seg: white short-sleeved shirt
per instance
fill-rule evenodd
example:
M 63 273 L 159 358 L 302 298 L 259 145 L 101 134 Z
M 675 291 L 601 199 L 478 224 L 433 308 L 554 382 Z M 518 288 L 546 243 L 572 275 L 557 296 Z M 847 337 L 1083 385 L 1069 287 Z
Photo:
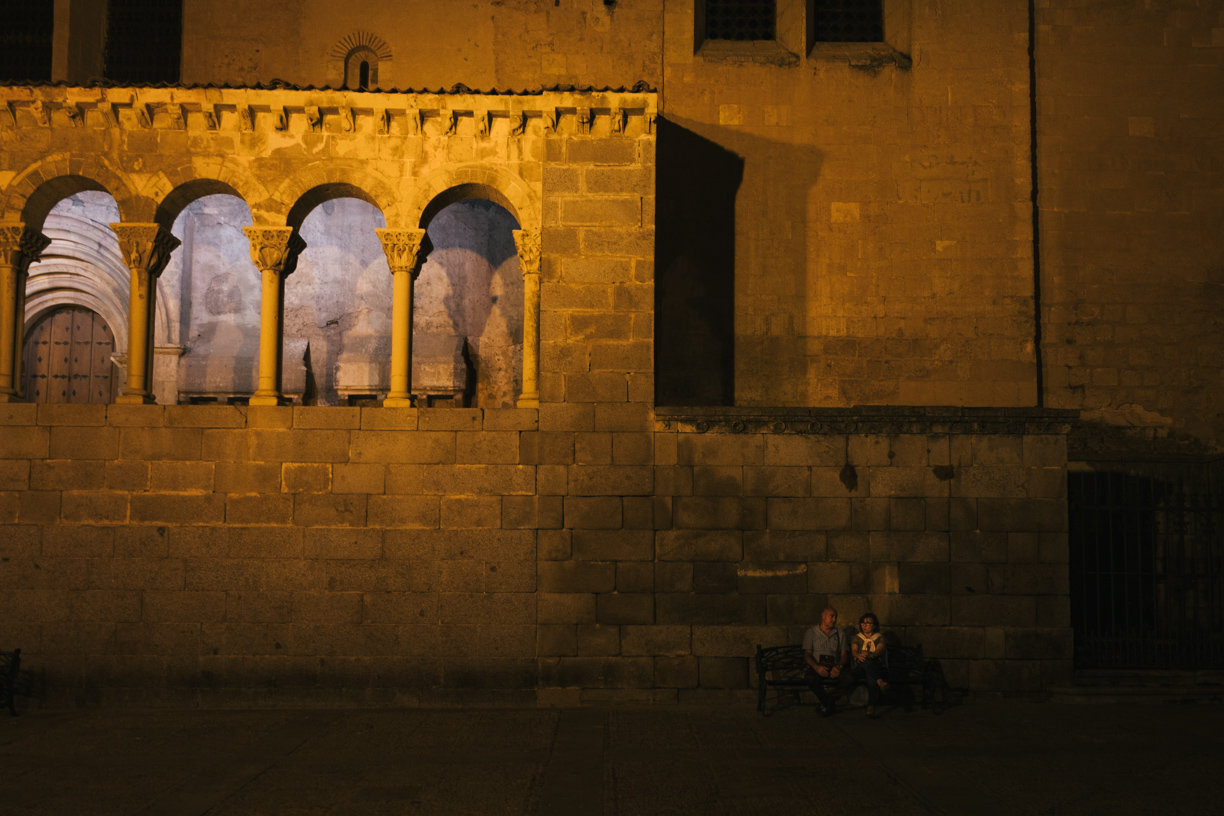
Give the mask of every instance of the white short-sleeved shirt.
M 814 658 L 818 658 L 822 655 L 830 655 L 835 662 L 840 662 L 841 652 L 846 650 L 841 631 L 835 628 L 828 636 L 817 626 L 809 629 L 805 634 L 803 644 L 803 650 L 811 652 Z

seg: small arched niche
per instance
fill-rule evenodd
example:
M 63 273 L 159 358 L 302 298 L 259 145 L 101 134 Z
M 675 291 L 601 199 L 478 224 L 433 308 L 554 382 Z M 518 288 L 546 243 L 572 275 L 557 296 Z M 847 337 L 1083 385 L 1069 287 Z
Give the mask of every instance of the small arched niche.
M 391 50 L 384 40 L 368 32 L 358 31 L 341 39 L 332 49 L 332 58 L 341 61 L 340 67 L 343 73 L 343 87 L 349 90 L 373 90 L 379 87 L 379 69 L 382 64 L 390 61 L 392 57 Z M 334 67 L 328 71 L 335 71 Z

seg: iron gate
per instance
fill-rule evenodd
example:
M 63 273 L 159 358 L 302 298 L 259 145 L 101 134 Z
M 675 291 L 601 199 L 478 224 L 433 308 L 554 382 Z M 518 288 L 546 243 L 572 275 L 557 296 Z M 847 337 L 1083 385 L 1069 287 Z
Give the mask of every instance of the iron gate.
M 1076 668 L 1180 669 L 1185 670 L 1224 668 L 1224 503 L 1208 479 L 1165 478 L 1128 472 L 1069 472 L 1071 608 Z

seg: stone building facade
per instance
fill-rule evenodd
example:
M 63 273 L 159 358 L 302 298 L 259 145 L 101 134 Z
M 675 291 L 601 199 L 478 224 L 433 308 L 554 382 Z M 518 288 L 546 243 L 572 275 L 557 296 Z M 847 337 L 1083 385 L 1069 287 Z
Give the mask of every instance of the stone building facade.
M 985 692 L 1037 693 L 1070 680 L 1074 650 L 1067 475 L 1154 459 L 1204 464 L 1219 448 L 1219 220 L 1224 3 L 1121 4 L 1103 11 L 1068 2 L 956 4 L 883 0 L 860 23 L 817 1 L 615 0 L 265 4 L 183 0 L 180 16 L 151 27 L 151 74 L 132 80 L 119 1 L 57 0 L 47 37 L 48 75 L 0 86 L 0 634 L 45 672 L 55 702 L 218 704 L 479 702 L 712 701 L 745 693 L 754 646 L 796 642 L 828 603 L 852 620 L 865 610 L 942 662 L 952 683 Z M 58 376 L 91 398 L 42 400 L 33 384 Z M 38 355 L 79 348 L 88 368 L 56 369 Z M 726 38 L 730 7 L 756 21 L 748 40 Z

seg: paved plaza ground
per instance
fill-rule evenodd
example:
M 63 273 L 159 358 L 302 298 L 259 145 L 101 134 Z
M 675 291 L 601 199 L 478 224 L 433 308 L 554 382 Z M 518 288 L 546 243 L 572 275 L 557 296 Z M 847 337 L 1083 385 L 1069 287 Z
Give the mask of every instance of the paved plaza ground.
M 685 708 L 318 710 L 105 710 L 33 711 L 16 718 L 0 717 L 0 814 L 155 814 L 168 816 L 288 814 L 541 814 L 711 814 L 804 816 L 808 814 L 1204 814 L 1221 812 L 1221 772 L 1224 768 L 1224 705 L 1080 705 L 972 699 L 945 713 L 893 710 L 871 722 L 852 709 L 822 720 L 812 706 L 788 707 L 765 719 L 750 709 Z

